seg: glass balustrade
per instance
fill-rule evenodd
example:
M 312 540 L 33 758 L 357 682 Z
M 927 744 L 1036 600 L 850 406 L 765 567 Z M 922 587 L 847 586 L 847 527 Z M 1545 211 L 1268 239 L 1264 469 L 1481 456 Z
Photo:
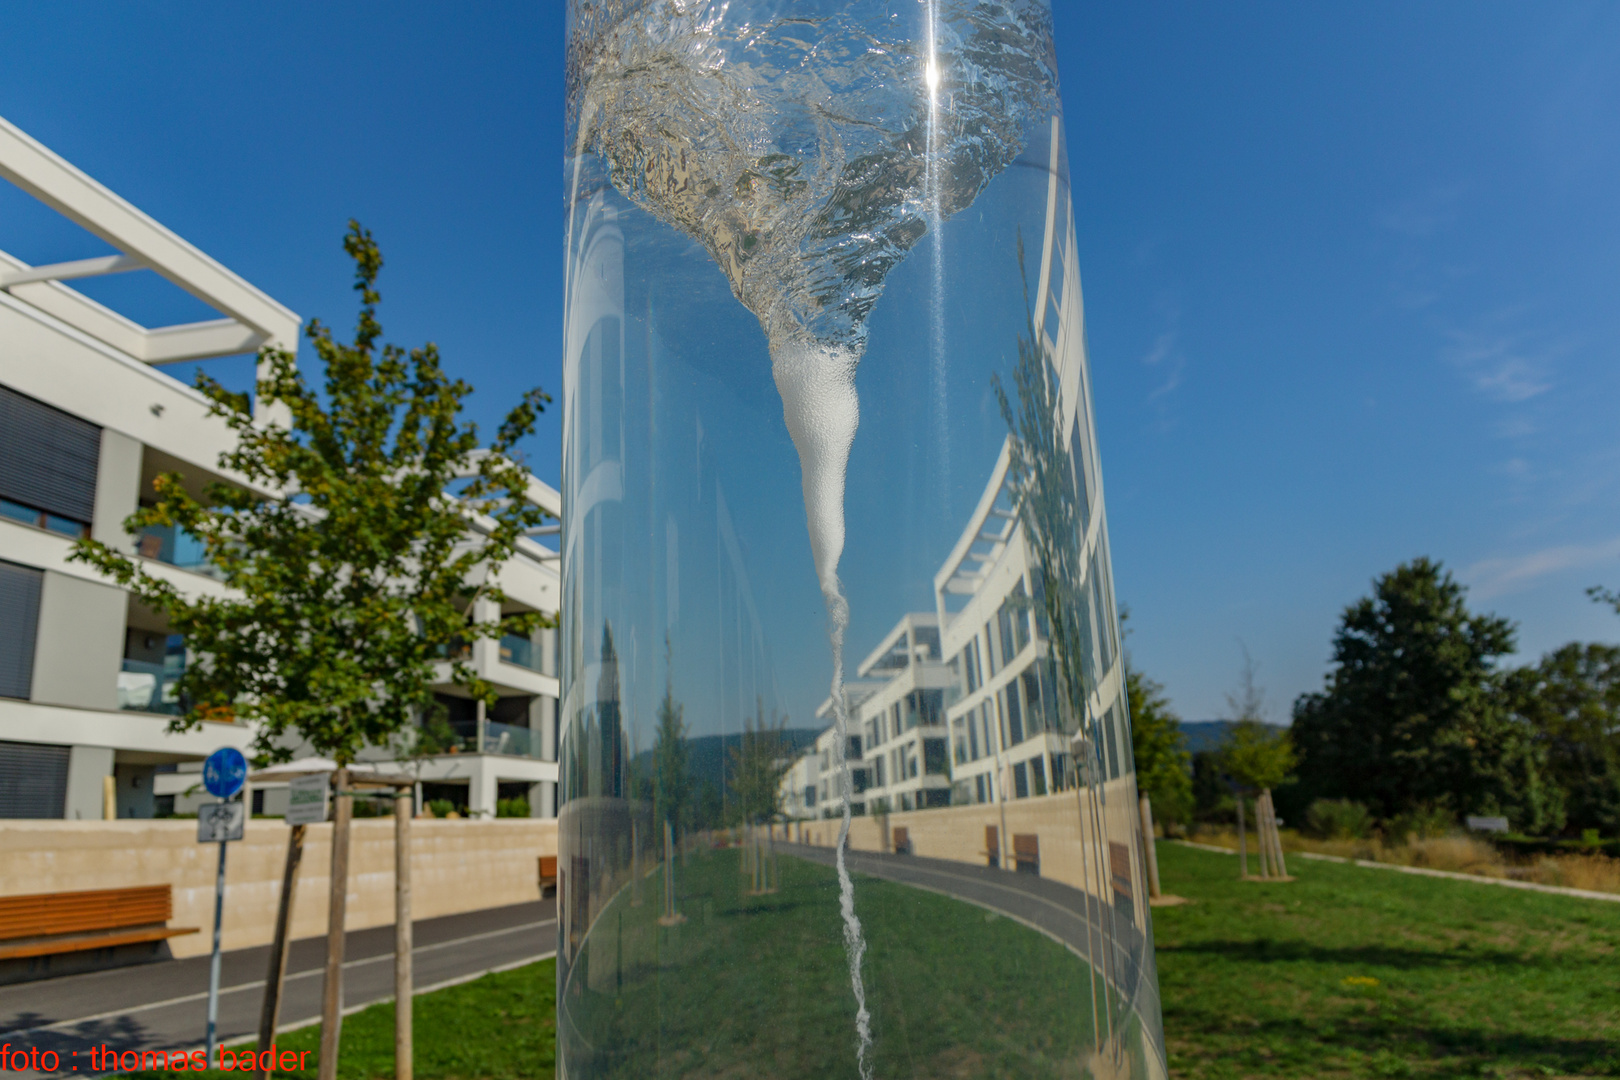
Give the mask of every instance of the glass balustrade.
M 499 655 L 502 662 L 514 665 L 538 673 L 542 671 L 542 651 L 530 638 L 508 633 L 499 639 Z
M 184 666 L 173 662 L 155 663 L 124 658 L 117 680 L 118 707 L 123 710 L 171 715 L 179 715 L 183 710 L 178 694 L 177 682 Z
M 483 753 L 507 756 L 538 758 L 540 748 L 537 733 L 526 727 L 486 720 Z

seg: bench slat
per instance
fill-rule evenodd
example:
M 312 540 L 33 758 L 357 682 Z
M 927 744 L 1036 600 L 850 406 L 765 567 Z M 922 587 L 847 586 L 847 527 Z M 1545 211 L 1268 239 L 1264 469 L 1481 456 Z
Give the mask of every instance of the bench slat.
M 166 922 L 172 915 L 171 887 L 166 885 L 128 888 L 0 897 L 0 943 L 15 939 L 124 929 Z
M 0 959 L 20 959 L 162 940 L 172 937 L 199 932 L 199 928 L 171 928 L 158 925 L 138 928 L 0 942 Z

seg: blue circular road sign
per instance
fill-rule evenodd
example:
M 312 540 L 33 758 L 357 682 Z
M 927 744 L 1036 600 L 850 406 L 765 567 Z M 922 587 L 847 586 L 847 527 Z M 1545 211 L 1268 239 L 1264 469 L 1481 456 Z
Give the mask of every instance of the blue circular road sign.
M 242 753 L 234 748 L 228 747 L 216 751 L 206 759 L 203 770 L 204 785 L 209 793 L 222 799 L 230 798 L 243 788 L 247 773 L 247 763 Z

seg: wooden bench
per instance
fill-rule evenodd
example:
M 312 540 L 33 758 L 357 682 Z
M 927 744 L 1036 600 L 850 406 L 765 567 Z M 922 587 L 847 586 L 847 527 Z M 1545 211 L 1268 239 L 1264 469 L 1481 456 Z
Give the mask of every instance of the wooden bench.
M 171 928 L 166 925 L 173 912 L 171 885 L 152 886 L 0 897 L 0 960 L 29 958 L 157 941 L 200 931 L 196 928 Z
M 557 868 L 558 859 L 556 855 L 549 856 L 541 855 L 539 859 L 539 883 L 542 897 L 553 894 L 556 890 L 558 877 Z
M 891 846 L 894 854 L 907 855 L 912 853 L 911 843 L 908 828 L 902 827 L 894 827 L 891 833 Z
M 1016 872 L 1040 876 L 1040 867 L 1039 843 L 1037 834 L 1014 834 L 1013 839 L 1013 850 Z

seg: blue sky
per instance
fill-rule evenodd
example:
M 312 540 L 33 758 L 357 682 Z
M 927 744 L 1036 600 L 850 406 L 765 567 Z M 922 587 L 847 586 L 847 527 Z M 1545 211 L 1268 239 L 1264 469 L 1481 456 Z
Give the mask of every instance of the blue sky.
M 1421 553 L 1441 559 L 1471 586 L 1475 605 L 1516 619 L 1527 659 L 1568 640 L 1620 640 L 1620 619 L 1584 598 L 1587 584 L 1620 585 L 1620 302 L 1620 6 L 1595 4 L 1082 4 L 1059 0 L 1057 27 L 1118 596 L 1132 608 L 1132 654 L 1189 719 L 1216 716 L 1248 646 L 1279 721 L 1297 693 L 1320 685 L 1337 616 L 1380 572 Z M 297 311 L 347 328 L 354 308 L 339 240 L 350 215 L 372 228 L 385 248 L 384 323 L 395 341 L 437 340 L 452 367 L 480 388 L 472 411 L 487 426 L 529 384 L 558 388 L 562 253 L 560 0 L 523 4 L 318 4 L 10 5 L 0 47 L 0 113 Z M 84 257 L 103 249 L 3 191 L 0 246 L 32 262 Z M 130 276 L 86 289 L 151 319 L 199 317 L 193 302 Z M 537 473 L 557 477 L 555 420 L 531 448 Z M 241 380 L 245 361 L 215 365 Z

